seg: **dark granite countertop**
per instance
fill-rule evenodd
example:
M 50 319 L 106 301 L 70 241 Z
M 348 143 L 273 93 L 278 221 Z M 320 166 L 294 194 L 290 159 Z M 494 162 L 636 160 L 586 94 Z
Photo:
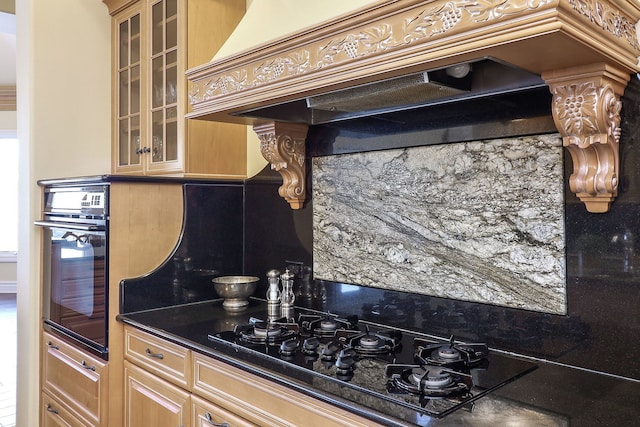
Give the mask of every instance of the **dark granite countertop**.
M 472 412 L 469 408 L 462 408 L 440 419 L 421 415 L 416 417 L 414 425 L 461 426 L 487 426 L 506 425 L 529 426 L 627 426 L 640 419 L 640 382 L 587 370 L 583 370 L 537 359 L 538 369 L 475 401 Z M 119 316 L 120 321 L 181 345 L 198 352 L 282 384 L 299 391 L 387 425 L 411 425 L 376 412 L 363 405 L 359 405 L 312 386 L 292 376 L 270 370 L 245 357 L 241 358 L 229 347 L 218 347 L 207 338 L 214 323 L 224 321 L 220 315 L 220 299 L 124 314 Z
M 188 177 L 155 175 L 123 175 L 106 174 L 102 175 L 71 177 L 38 180 L 38 185 L 44 186 L 84 185 L 89 184 L 117 182 L 154 183 L 171 183 L 180 184 L 195 183 L 199 184 L 216 183 L 242 183 L 245 179 L 241 177 Z

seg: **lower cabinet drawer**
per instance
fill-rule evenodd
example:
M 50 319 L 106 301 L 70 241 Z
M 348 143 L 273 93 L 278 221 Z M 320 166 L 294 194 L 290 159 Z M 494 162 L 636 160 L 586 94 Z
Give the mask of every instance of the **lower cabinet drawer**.
M 42 393 L 41 402 L 41 427 L 89 427 L 89 425 L 81 422 L 74 416 L 70 412 L 66 410 L 62 404 L 45 393 Z
M 86 425 L 97 426 L 106 426 L 108 422 L 106 414 L 108 406 L 108 365 L 103 361 L 71 345 L 51 334 L 44 332 L 43 336 L 42 351 L 42 389 L 50 396 L 54 396 L 67 411 L 72 413 Z
M 127 326 L 125 329 L 125 357 L 126 359 L 164 379 L 187 390 L 191 389 L 191 352 L 185 348 L 172 343 L 134 328 Z
M 194 427 L 210 427 L 214 426 L 235 427 L 254 427 L 257 425 L 250 422 L 241 417 L 196 396 L 192 396 L 192 418 Z

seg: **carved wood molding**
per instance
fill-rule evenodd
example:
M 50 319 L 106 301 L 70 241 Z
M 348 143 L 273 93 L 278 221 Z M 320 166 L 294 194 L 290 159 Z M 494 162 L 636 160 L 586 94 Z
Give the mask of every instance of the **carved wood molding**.
M 327 91 L 429 69 L 441 68 L 457 63 L 490 56 L 539 74 L 552 70 L 588 63 L 605 62 L 637 72 L 639 68 L 640 44 L 636 24 L 640 18 L 640 6 L 629 5 L 628 0 L 485 0 L 470 2 L 465 0 L 397 1 L 382 0 L 353 13 L 275 41 L 244 51 L 240 55 L 222 58 L 189 70 L 187 75 L 192 84 L 189 96 L 193 109 L 188 117 L 205 117 L 216 120 L 243 122 L 242 118 L 228 114 Z
M 572 68 L 546 73 L 541 76 L 548 84 L 553 95 L 552 110 L 555 123 L 563 138 L 563 144 L 570 153 L 573 163 L 573 172 L 569 179 L 569 187 L 585 205 L 589 212 L 598 213 L 607 212 L 618 193 L 619 175 L 619 152 L 621 97 L 630 77 L 628 73 L 604 64 L 594 64 L 589 66 Z
M 273 121 L 254 124 L 253 129 L 260 139 L 260 147 L 263 157 L 271 164 L 271 168 L 279 172 L 283 179 L 283 183 L 279 190 L 279 195 L 289 203 L 292 209 L 299 209 L 303 207 L 306 197 L 305 154 L 305 140 L 308 129 L 307 124 L 299 124 Z

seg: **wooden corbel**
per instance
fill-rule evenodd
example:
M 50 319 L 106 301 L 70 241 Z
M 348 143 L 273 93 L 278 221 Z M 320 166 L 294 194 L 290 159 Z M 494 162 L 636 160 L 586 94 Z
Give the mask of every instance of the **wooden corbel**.
M 603 63 L 576 67 L 544 73 L 542 77 L 549 86 L 553 97 L 552 111 L 555 123 L 563 139 L 563 145 L 570 153 L 573 163 L 573 171 L 569 179 L 569 187 L 585 205 L 588 211 L 594 213 L 603 213 L 608 211 L 618 192 L 619 176 L 619 152 L 621 97 L 630 78 L 630 74 Z
M 271 121 L 254 124 L 253 129 L 260 139 L 260 147 L 263 157 L 271 164 L 271 168 L 279 172 L 283 179 L 283 183 L 279 190 L 279 195 L 289 203 L 292 209 L 301 209 L 304 205 L 306 196 L 305 157 L 305 140 L 309 125 L 303 124 Z

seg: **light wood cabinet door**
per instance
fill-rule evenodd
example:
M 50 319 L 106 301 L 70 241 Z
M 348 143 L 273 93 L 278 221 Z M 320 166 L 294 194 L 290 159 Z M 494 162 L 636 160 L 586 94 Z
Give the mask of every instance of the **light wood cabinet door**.
M 64 342 L 51 334 L 44 332 L 42 349 L 43 353 L 42 366 L 42 389 L 51 396 L 55 396 L 66 411 L 72 413 L 88 425 L 97 426 L 107 426 L 108 418 L 105 414 L 108 407 L 108 365 L 101 360 Z
M 194 395 L 192 397 L 192 427 L 255 427 L 258 426 L 237 415 Z
M 124 173 L 143 173 L 144 169 L 143 160 L 143 146 L 145 142 L 143 130 L 144 113 L 143 106 L 147 88 L 142 84 L 143 77 L 146 73 L 147 62 L 143 58 L 144 48 L 142 35 L 146 28 L 143 12 L 143 3 L 139 2 L 130 7 L 115 18 L 113 22 L 113 30 L 115 41 L 113 60 L 114 72 L 115 103 L 113 107 L 115 145 L 113 149 L 113 159 L 114 171 Z
M 60 403 L 43 392 L 41 400 L 41 427 L 86 427 L 90 425 L 81 422 L 61 405 Z
M 246 176 L 246 126 L 198 121 L 187 121 L 184 117 L 188 109 L 188 90 L 185 72 L 188 67 L 208 61 L 224 42 L 244 14 L 244 3 L 203 0 L 142 0 L 130 2 L 125 8 L 118 2 L 104 0 L 113 12 L 115 7 L 112 28 L 113 79 L 114 83 L 112 173 L 141 175 L 164 174 L 184 176 L 226 177 L 241 178 Z
M 190 393 L 163 380 L 130 363 L 125 361 L 125 427 L 186 427 L 191 425 L 191 408 Z

